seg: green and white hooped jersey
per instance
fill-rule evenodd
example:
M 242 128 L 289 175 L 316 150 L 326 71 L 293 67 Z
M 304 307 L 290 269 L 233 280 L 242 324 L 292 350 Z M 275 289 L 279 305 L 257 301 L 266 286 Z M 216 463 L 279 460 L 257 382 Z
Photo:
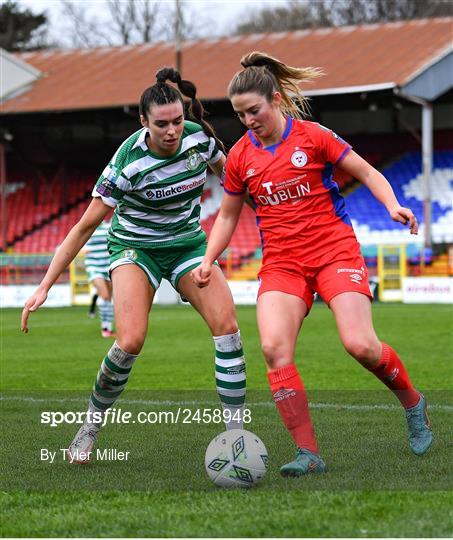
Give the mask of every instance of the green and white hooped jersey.
M 193 238 L 202 232 L 200 221 L 200 201 L 206 178 L 207 164 L 217 162 L 222 155 L 214 139 L 205 134 L 201 126 L 189 121 L 185 121 L 179 148 L 173 157 L 162 158 L 150 151 L 146 143 L 147 128 L 143 128 L 132 135 L 120 146 L 98 180 L 92 193 L 93 197 L 101 197 L 105 204 L 115 208 L 109 235 L 132 246 L 162 247 Z
M 87 252 L 85 258 L 85 266 L 91 271 L 95 271 L 97 270 L 102 273 L 108 273 L 108 269 L 110 264 L 110 258 L 107 246 L 107 237 L 110 224 L 111 223 L 103 221 L 96 229 L 91 237 L 86 244 Z

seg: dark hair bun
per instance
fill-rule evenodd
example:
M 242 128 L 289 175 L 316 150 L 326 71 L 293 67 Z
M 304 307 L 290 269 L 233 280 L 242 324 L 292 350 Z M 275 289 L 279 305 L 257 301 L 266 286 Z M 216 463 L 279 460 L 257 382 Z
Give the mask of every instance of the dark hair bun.
M 159 70 L 156 74 L 156 79 L 158 84 L 164 84 L 168 80 L 179 85 L 181 81 L 181 76 L 179 72 L 173 68 L 167 68 L 167 67 Z

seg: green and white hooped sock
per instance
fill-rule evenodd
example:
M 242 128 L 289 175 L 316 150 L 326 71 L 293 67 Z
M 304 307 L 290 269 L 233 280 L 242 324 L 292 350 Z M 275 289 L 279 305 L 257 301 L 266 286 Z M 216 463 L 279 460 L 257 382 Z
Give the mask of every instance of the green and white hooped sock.
M 107 330 L 112 331 L 113 325 L 114 313 L 113 302 L 99 298 L 98 302 L 100 321 L 101 319 L 101 328 Z
M 240 335 L 239 329 L 235 334 L 231 334 L 220 336 L 213 336 L 216 351 L 215 366 L 216 386 L 222 405 L 224 413 L 224 421 L 227 429 L 241 429 L 243 426 L 243 413 L 246 391 L 246 371 L 244 355 Z
M 101 413 L 103 419 L 106 410 L 113 405 L 124 389 L 127 383 L 131 369 L 138 355 L 133 355 L 122 350 L 115 341 L 101 365 L 90 398 L 88 411 L 92 413 L 95 412 Z

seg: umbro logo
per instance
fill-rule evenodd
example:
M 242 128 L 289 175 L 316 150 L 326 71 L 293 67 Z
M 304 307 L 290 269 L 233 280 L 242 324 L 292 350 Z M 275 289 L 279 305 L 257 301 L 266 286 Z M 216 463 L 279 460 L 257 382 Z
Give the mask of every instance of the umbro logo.
M 229 375 L 239 375 L 244 373 L 245 372 L 245 368 L 242 366 L 240 367 L 235 367 L 227 368 L 227 371 Z
M 290 397 L 294 397 L 296 395 L 296 391 L 293 389 L 281 388 L 281 389 L 274 393 L 273 396 L 274 402 L 278 402 L 288 398 Z
M 361 275 L 355 273 L 350 275 L 350 280 L 355 283 L 359 285 L 362 280 L 363 279 Z
M 399 368 L 394 368 L 394 369 L 391 373 L 387 378 L 389 381 L 393 382 L 398 375 L 399 373 Z

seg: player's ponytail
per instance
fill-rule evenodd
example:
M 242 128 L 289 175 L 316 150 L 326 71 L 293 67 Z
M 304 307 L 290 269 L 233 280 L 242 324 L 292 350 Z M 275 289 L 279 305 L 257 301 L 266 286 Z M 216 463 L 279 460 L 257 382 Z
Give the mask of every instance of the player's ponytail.
M 169 79 L 174 78 L 176 71 L 171 68 L 164 68 L 156 73 L 156 83 L 145 90 L 140 98 L 139 109 L 139 114 L 145 117 L 153 105 L 164 105 L 180 101 L 184 107 L 184 103 L 181 94 L 173 86 L 166 84 L 166 80 Z
M 284 114 L 299 118 L 308 113 L 308 98 L 303 95 L 298 85 L 303 82 L 309 82 L 324 73 L 321 69 L 312 67 L 300 68 L 288 66 L 277 59 L 264 53 L 254 51 L 242 57 L 241 64 L 244 69 L 236 74 L 231 81 L 228 88 L 228 94 L 230 99 L 235 95 L 250 92 L 255 92 L 265 97 L 270 102 L 275 91 L 279 91 L 282 97 L 281 109 Z
M 175 69 L 175 79 L 174 81 L 183 95 L 191 99 L 188 108 L 188 114 L 190 118 L 192 118 L 202 126 L 205 133 L 209 136 L 214 138 L 219 148 L 225 153 L 225 149 L 223 143 L 218 138 L 213 127 L 204 119 L 205 111 L 201 101 L 196 97 L 197 89 L 194 83 L 190 81 L 182 79 L 179 73 Z
M 173 68 L 166 67 L 159 70 L 156 74 L 156 84 L 146 90 L 143 94 L 140 101 L 140 114 L 144 116 L 146 112 L 150 109 L 153 104 L 162 105 L 179 101 L 184 105 L 183 95 L 190 99 L 188 106 L 188 117 L 200 124 L 207 135 L 214 138 L 219 148 L 224 151 L 224 145 L 217 137 L 213 128 L 204 118 L 205 111 L 201 102 L 196 96 L 197 90 L 196 86 L 190 81 L 182 79 L 179 71 Z M 171 85 L 167 84 L 167 80 L 177 85 L 179 91 Z

